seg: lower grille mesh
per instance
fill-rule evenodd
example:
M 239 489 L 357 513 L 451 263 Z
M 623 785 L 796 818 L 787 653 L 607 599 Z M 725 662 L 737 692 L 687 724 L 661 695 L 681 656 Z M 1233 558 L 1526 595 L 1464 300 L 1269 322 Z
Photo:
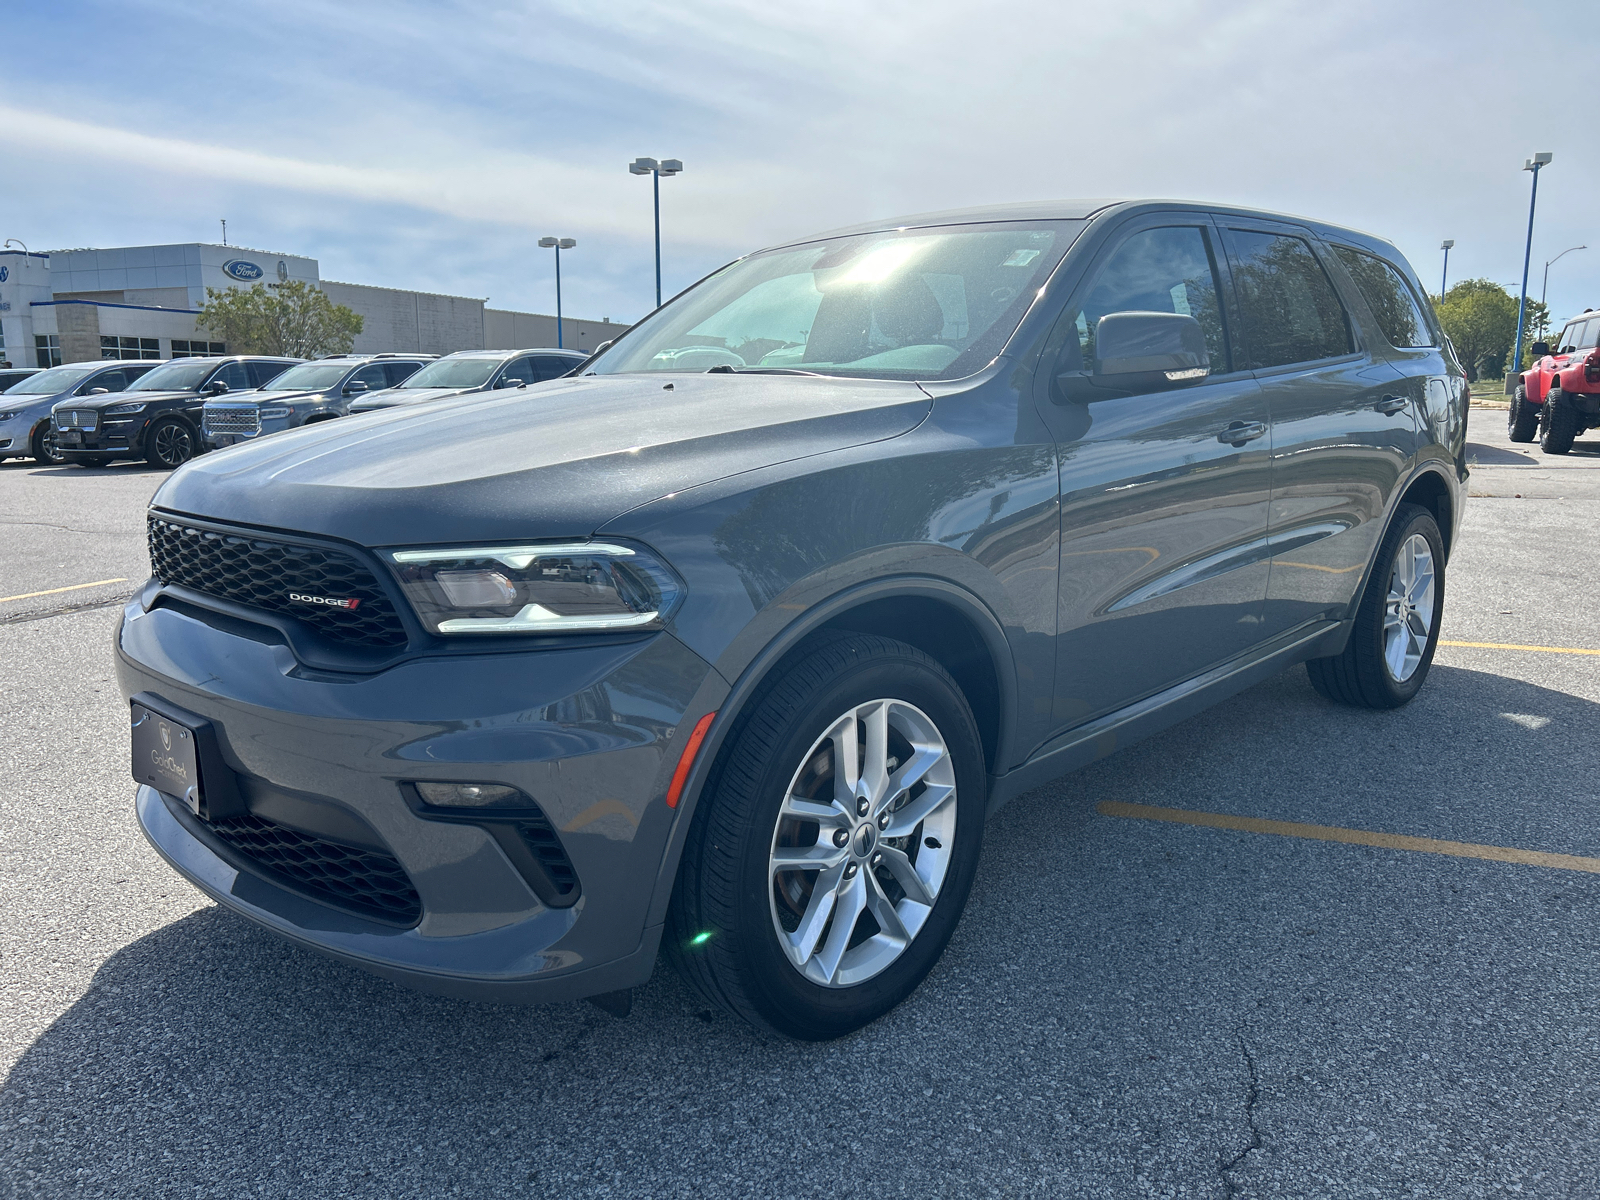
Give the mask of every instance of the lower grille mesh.
M 206 823 L 211 833 L 236 852 L 338 907 L 363 915 L 415 924 L 422 916 L 420 897 L 400 864 L 390 855 L 325 840 L 251 814 Z

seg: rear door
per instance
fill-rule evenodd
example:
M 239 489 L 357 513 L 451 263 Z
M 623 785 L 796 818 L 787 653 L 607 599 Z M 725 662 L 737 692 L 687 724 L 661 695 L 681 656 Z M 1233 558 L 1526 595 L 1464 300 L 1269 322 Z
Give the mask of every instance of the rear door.
M 1258 383 L 1236 360 L 1229 333 L 1226 277 L 1214 227 L 1203 213 L 1170 213 L 1136 218 L 1109 239 L 1059 322 L 1046 350 L 1040 410 L 1058 443 L 1062 517 L 1054 720 L 1063 730 L 1127 705 L 1241 654 L 1259 637 L 1268 573 L 1267 523 L 1271 440 L 1267 408 Z M 1212 374 L 1197 383 L 1138 393 L 1096 392 L 1076 384 L 1093 370 L 1095 328 L 1101 316 L 1123 311 L 1173 312 L 1196 317 L 1206 335 Z
M 1270 532 L 1272 559 L 1263 633 L 1268 637 L 1320 619 L 1344 617 L 1381 535 L 1387 506 L 1416 449 L 1416 415 L 1394 370 L 1356 327 L 1330 276 L 1330 253 L 1304 228 L 1275 222 L 1221 218 L 1237 298 L 1245 360 L 1263 389 L 1273 428 Z

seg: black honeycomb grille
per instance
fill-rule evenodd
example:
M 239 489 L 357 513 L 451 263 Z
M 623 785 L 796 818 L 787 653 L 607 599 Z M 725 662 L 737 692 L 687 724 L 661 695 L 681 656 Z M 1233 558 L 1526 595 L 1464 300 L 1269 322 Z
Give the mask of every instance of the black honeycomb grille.
M 294 617 L 334 641 L 357 646 L 390 647 L 405 645 L 406 633 L 392 604 L 370 570 L 356 558 L 332 549 L 298 545 L 244 532 L 226 533 L 189 526 L 152 515 L 148 522 L 148 541 L 153 575 L 166 584 L 175 584 L 260 610 Z M 291 593 L 324 599 L 357 601 L 353 609 L 289 599 Z
M 358 914 L 411 925 L 420 921 L 422 910 L 419 895 L 398 861 L 390 855 L 325 840 L 251 814 L 208 822 L 210 832 L 237 853 L 333 905 Z

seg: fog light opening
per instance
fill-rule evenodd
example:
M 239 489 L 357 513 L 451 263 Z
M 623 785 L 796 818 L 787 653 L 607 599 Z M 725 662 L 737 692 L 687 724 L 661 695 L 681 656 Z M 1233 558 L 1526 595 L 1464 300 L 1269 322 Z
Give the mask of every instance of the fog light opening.
M 455 807 L 478 808 L 491 806 L 512 807 L 532 804 L 518 789 L 505 785 L 485 783 L 458 783 L 418 782 L 413 785 L 426 803 L 440 807 Z

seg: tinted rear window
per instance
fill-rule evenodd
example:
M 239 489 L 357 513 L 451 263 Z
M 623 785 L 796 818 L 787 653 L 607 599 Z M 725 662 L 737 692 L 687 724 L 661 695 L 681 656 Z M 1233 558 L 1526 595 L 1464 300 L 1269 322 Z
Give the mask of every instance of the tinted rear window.
M 1236 286 L 1245 326 L 1244 334 L 1250 366 L 1258 369 L 1341 356 L 1354 350 L 1345 310 L 1327 276 L 1307 242 L 1300 237 L 1234 229 L 1229 234 Z
M 1342 246 L 1334 246 L 1334 251 L 1351 275 L 1384 335 L 1392 346 L 1403 348 L 1432 346 L 1436 344 L 1414 292 L 1397 268 L 1376 256 Z

